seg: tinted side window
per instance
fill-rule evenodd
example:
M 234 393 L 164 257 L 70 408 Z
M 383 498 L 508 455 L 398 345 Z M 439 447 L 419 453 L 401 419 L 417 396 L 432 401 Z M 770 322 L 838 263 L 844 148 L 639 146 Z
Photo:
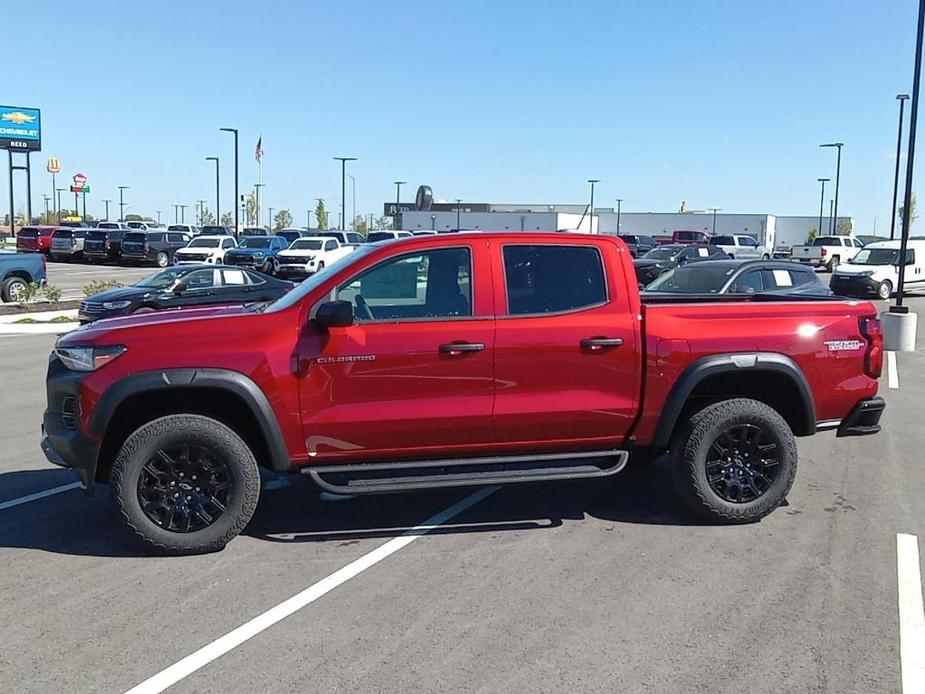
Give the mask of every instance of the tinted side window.
M 761 270 L 753 270 L 745 273 L 737 279 L 731 289 L 732 293 L 741 293 L 750 294 L 764 290 L 764 284 Z
M 181 233 L 168 233 L 168 239 L 171 244 L 180 244 L 185 243 L 185 235 Z
M 349 233 L 347 236 L 349 243 L 363 243 L 363 236 L 358 233 Z
M 442 318 L 472 316 L 471 260 L 469 248 L 449 248 L 389 258 L 367 270 L 338 288 L 337 299 L 354 302 L 357 321 Z
M 818 279 L 813 272 L 807 271 L 789 270 L 793 286 L 799 286 L 816 282 Z
M 327 251 L 331 251 L 336 249 L 337 247 L 337 242 L 332 240 L 333 241 L 327 241 L 325 244 L 324 250 Z
M 608 300 L 601 256 L 596 248 L 573 246 L 533 246 L 511 245 L 503 248 L 504 266 L 509 315 L 519 315 L 553 313 L 579 309 L 604 303 Z
M 757 242 L 750 237 L 743 237 L 739 239 L 739 245 L 741 246 L 754 248 L 757 247 Z
M 735 244 L 734 238 L 731 236 L 726 235 L 722 236 L 717 236 L 713 237 L 712 242 L 715 245 L 723 245 L 734 246 Z

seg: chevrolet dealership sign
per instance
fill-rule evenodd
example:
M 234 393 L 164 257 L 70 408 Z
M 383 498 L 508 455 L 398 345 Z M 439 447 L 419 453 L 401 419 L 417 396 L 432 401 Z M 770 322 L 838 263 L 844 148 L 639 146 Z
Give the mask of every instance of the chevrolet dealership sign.
M 41 151 L 41 118 L 39 109 L 18 107 L 0 106 L 0 149 L 19 151 Z

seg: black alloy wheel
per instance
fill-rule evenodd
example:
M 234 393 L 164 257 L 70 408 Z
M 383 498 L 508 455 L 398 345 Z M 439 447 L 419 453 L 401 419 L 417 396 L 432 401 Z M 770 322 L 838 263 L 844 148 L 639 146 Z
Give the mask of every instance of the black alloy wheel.
M 761 427 L 750 423 L 740 423 L 731 426 L 721 432 L 711 443 L 705 462 L 707 480 L 712 490 L 725 501 L 737 504 L 752 502 L 764 495 L 772 486 L 779 473 L 780 463 L 777 445 Z
M 177 446 L 157 449 L 143 467 L 137 486 L 138 501 L 144 514 L 159 527 L 170 532 L 184 533 L 195 532 L 211 525 L 224 513 L 234 486 L 233 478 L 226 464 L 220 460 L 206 447 L 186 444 Z

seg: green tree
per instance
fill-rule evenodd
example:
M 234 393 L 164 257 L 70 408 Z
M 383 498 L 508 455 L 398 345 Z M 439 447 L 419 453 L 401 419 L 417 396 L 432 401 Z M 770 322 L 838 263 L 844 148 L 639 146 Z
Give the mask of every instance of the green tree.
M 144 221 L 143 216 L 135 213 L 132 213 L 125 215 L 125 221 Z
M 380 229 L 391 229 L 394 222 L 394 218 L 390 216 L 384 215 L 379 217 L 374 224 L 375 228 Z
M 221 215 L 221 226 L 232 227 L 234 226 L 234 218 L 232 213 L 226 212 Z
M 917 203 L 916 194 L 913 192 L 910 199 L 909 208 L 910 213 L 909 218 L 910 229 L 912 225 L 913 225 L 917 218 Z M 898 208 L 898 221 L 901 227 L 905 206 L 903 205 Z
M 200 219 L 200 226 L 211 225 L 215 225 L 215 219 L 213 214 L 207 209 L 203 209 Z
M 846 236 L 851 234 L 853 228 L 850 220 L 843 220 L 838 223 L 836 230 L 836 235 L 844 235 Z
M 808 233 L 805 243 L 807 245 L 811 245 L 818 235 L 818 229 L 814 227 Z
M 252 193 L 245 194 L 245 202 L 246 206 L 245 211 L 245 223 L 250 226 L 256 225 L 256 196 Z
M 354 230 L 364 235 L 368 234 L 368 225 L 367 220 L 364 216 L 357 215 L 352 221 L 350 227 Z
M 325 206 L 324 200 L 318 199 L 315 211 L 317 222 L 317 227 L 320 231 L 328 228 L 328 213 Z
M 274 216 L 274 224 L 273 231 L 278 233 L 281 230 L 292 226 L 293 218 L 291 212 L 287 209 L 281 209 Z

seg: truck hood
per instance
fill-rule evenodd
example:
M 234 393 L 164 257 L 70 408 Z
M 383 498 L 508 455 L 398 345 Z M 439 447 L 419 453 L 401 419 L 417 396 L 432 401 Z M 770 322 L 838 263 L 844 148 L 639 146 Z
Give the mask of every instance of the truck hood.
M 239 305 L 232 306 L 216 306 L 170 309 L 150 313 L 100 319 L 68 333 L 60 338 L 59 345 L 68 346 L 103 343 L 108 334 L 123 331 L 127 329 L 148 328 L 170 324 L 197 321 L 206 321 L 244 315 L 258 315 Z M 208 330 L 208 326 L 203 326 L 204 331 Z

